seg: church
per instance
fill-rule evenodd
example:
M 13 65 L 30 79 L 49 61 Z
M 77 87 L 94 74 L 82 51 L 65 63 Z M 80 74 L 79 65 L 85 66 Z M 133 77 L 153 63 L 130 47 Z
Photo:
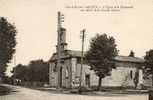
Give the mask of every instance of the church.
M 80 80 L 81 60 L 81 51 L 69 50 L 67 49 L 66 36 L 66 29 L 60 26 L 59 25 L 58 32 L 58 37 L 57 41 L 58 41 L 56 48 L 56 51 L 52 56 L 49 61 L 49 84 L 51 87 L 64 88 L 76 88 L 79 86 Z M 134 87 L 134 79 L 136 75 L 137 72 L 138 74 L 138 85 L 151 86 L 150 80 L 144 79 L 143 69 L 144 67 L 144 59 L 138 58 L 139 57 L 121 56 L 116 56 L 114 59 L 115 65 L 116 63 L 116 68 L 112 70 L 111 75 L 106 77 L 102 80 L 102 86 L 119 87 Z M 83 63 L 81 79 L 81 86 L 89 88 L 94 86 L 98 86 L 98 75 L 97 77 L 93 70 L 90 70 L 90 66 L 84 61 Z M 60 17 L 60 12 L 59 15 Z

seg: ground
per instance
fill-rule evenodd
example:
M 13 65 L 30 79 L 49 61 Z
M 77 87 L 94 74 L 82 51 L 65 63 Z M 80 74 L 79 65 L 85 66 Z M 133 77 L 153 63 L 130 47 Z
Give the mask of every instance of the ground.
M 5 86 L 1 86 L 0 84 L 0 96 L 3 95 L 5 95 L 9 93 L 10 91 L 11 93 L 11 88 Z
M 4 85 L 11 88 L 13 88 L 13 91 L 9 94 L 1 96 L 0 95 L 0 100 L 53 100 L 51 99 L 58 100 L 73 100 L 71 99 L 78 100 L 139 100 L 137 99 L 142 100 L 148 100 L 148 94 L 119 94 L 105 93 L 101 93 L 100 91 L 99 95 L 83 95 L 75 94 L 63 93 L 48 91 L 43 91 L 32 89 L 22 87 L 18 86 Z

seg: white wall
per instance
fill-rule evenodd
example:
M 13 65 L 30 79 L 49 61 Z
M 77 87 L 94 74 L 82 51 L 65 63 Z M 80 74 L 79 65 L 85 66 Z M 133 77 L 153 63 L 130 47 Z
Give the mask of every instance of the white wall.
M 136 67 L 133 67 L 135 66 L 129 63 L 128 65 L 124 66 L 125 64 L 123 63 L 121 64 L 117 64 L 119 65 L 116 69 L 112 69 L 112 73 L 111 76 L 109 76 L 105 77 L 102 81 L 102 85 L 105 86 L 134 86 L 133 79 L 136 71 Z M 90 66 L 86 65 L 83 65 L 83 68 L 82 81 L 83 86 L 85 86 L 85 76 L 86 74 L 90 74 L 90 85 L 93 86 L 97 86 L 98 84 L 98 79 L 100 79 L 96 76 L 94 71 L 92 70 L 90 70 Z M 77 74 L 80 73 L 80 66 L 82 65 L 78 64 L 77 65 L 77 71 L 76 69 Z M 133 76 L 131 79 L 130 72 L 131 71 L 132 71 Z

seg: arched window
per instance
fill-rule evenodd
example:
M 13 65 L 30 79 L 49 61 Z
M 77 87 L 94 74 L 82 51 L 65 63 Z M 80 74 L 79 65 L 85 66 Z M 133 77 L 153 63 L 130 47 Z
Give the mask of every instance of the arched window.
M 130 78 L 133 79 L 133 71 L 131 69 L 130 74 Z

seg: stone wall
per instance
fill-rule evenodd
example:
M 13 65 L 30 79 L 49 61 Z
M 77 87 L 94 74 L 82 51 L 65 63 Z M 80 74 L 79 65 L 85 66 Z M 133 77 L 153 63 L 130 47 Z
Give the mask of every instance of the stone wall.
M 102 86 L 121 86 L 125 87 L 132 86 L 133 88 L 134 84 L 133 79 L 134 79 L 136 70 L 142 66 L 139 64 L 127 62 L 116 62 L 116 66 L 118 66 L 114 69 L 112 69 L 112 72 L 110 76 L 105 77 L 102 81 Z M 78 87 L 79 85 L 80 75 L 80 71 L 81 65 L 77 60 L 77 58 L 70 58 L 72 59 L 68 59 L 64 60 L 63 64 L 62 65 L 62 87 L 70 88 L 73 87 Z M 90 79 L 89 78 L 90 84 L 90 86 L 97 86 L 98 84 L 98 79 L 100 79 L 96 76 L 94 71 L 92 70 L 90 70 L 90 66 L 83 64 L 82 77 L 82 86 L 87 87 L 87 81 L 86 76 L 88 75 Z M 49 74 L 50 75 L 49 78 L 50 78 L 49 81 L 50 86 L 55 87 L 57 87 L 58 83 L 58 70 L 55 71 L 55 63 L 50 63 Z M 150 79 L 146 79 L 145 81 L 144 79 L 144 85 L 147 86 L 151 86 L 151 82 Z
M 54 62 L 51 62 L 49 65 L 49 85 L 52 87 L 57 87 L 57 74 L 58 74 L 55 68 L 55 66 L 56 66 Z
M 134 63 L 127 63 L 117 62 L 116 65 L 117 66 L 116 69 L 112 69 L 112 72 L 111 76 L 109 76 L 105 77 L 102 81 L 102 85 L 105 86 L 134 86 L 133 80 L 135 75 L 136 69 L 139 65 L 138 65 Z M 98 78 L 95 74 L 93 70 L 90 70 L 90 66 L 89 66 L 85 64 L 84 63 L 83 68 L 82 81 L 82 85 L 86 87 L 86 81 L 85 77 L 87 74 L 90 75 L 90 86 L 97 86 L 98 84 Z M 76 67 L 75 80 L 79 80 L 77 78 L 81 77 L 80 76 L 80 66 L 82 65 L 78 64 L 77 65 Z
M 150 75 L 144 78 L 144 85 L 148 87 L 152 87 L 152 75 Z
M 71 86 L 71 79 L 72 81 L 71 76 L 72 76 L 71 73 L 71 61 L 72 60 L 68 59 L 67 60 L 66 59 L 62 65 L 62 87 L 70 88 Z
M 72 81 L 71 76 L 72 76 L 71 73 L 71 60 L 69 59 L 65 60 L 64 61 L 61 65 L 62 69 L 62 75 L 61 80 L 62 78 L 61 82 L 62 80 L 62 87 L 69 88 L 71 87 L 71 79 Z M 49 85 L 52 87 L 57 87 L 59 83 L 58 82 L 58 78 L 60 77 L 58 77 L 60 70 L 61 69 L 57 68 L 58 66 L 53 62 L 51 62 L 49 68 Z

